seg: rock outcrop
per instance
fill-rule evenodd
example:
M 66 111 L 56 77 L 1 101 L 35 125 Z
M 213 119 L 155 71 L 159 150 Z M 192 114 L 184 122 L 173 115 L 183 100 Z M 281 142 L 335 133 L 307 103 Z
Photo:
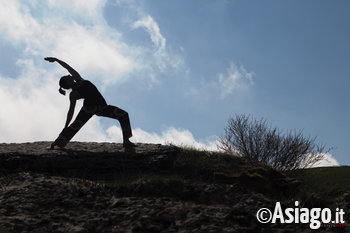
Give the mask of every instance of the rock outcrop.
M 112 143 L 96 143 L 72 142 L 68 144 L 66 148 L 62 149 L 49 150 L 50 142 L 36 142 L 34 143 L 22 143 L 0 144 L 0 161 L 2 168 L 10 172 L 23 171 L 29 171 L 34 172 L 67 175 L 71 172 L 75 174 L 78 172 L 85 175 L 84 178 L 108 178 L 109 174 L 118 171 L 122 172 L 126 170 L 131 171 L 138 171 L 167 169 L 172 163 L 178 149 L 173 146 L 166 146 L 158 144 L 139 144 L 134 148 L 124 148 L 122 144 Z
M 256 219 L 256 211 L 263 207 L 272 208 L 276 196 L 287 198 L 283 193 L 269 195 L 269 190 L 289 190 L 293 186 L 295 190 L 298 184 L 278 172 L 253 168 L 251 173 L 245 172 L 235 177 L 228 177 L 222 174 L 215 174 L 209 183 L 193 176 L 184 180 L 175 178 L 182 175 L 184 168 L 176 170 L 174 165 L 180 150 L 178 147 L 149 144 L 139 144 L 135 149 L 124 149 L 121 144 L 109 143 L 93 143 L 71 142 L 66 149 L 48 150 L 50 142 L 34 142 L 36 143 L 0 144 L 0 232 L 139 232 L 311 232 L 306 225 L 261 224 Z M 128 183 L 130 176 L 140 177 L 141 181 Z M 157 178 L 147 182 L 146 176 L 157 176 Z M 262 182 L 267 182 L 267 188 L 262 188 Z M 277 182 L 283 185 L 280 187 L 274 187 Z M 168 176 L 167 180 L 161 179 Z

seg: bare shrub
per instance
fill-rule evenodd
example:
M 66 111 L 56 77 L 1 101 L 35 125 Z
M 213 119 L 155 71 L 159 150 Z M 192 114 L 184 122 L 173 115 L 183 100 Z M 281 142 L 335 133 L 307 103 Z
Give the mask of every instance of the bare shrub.
M 248 115 L 242 115 L 238 115 L 234 118 L 231 117 L 228 121 L 228 125 L 225 129 L 225 136 L 219 139 L 218 147 L 224 151 L 232 154 L 262 162 L 275 168 L 283 171 L 309 167 L 324 158 L 325 145 L 318 145 L 315 143 L 316 137 L 312 138 L 303 136 L 302 131 L 291 131 L 284 133 L 268 124 L 264 119 L 258 120 Z

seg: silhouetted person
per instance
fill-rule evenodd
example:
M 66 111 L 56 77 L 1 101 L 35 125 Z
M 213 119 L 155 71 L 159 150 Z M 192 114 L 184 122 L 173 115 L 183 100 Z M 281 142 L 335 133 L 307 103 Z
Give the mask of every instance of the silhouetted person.
M 89 81 L 82 78 L 79 73 L 63 61 L 53 57 L 46 57 L 45 60 L 51 62 L 56 62 L 68 70 L 70 74 L 62 77 L 59 82 L 60 87 L 59 92 L 65 96 L 66 91 L 62 89 L 72 89 L 69 97 L 70 101 L 70 105 L 66 120 L 65 127 L 59 135 L 57 139 L 50 145 L 52 150 L 56 145 L 62 148 L 66 146 L 66 145 L 87 121 L 94 115 L 102 116 L 117 119 L 120 123 L 122 129 L 123 139 L 123 147 L 132 147 L 136 145 L 128 140 L 132 136 L 132 132 L 128 113 L 120 108 L 107 104 L 104 98 L 95 86 Z M 72 124 L 70 124 L 73 116 L 77 99 L 84 99 L 83 106 Z

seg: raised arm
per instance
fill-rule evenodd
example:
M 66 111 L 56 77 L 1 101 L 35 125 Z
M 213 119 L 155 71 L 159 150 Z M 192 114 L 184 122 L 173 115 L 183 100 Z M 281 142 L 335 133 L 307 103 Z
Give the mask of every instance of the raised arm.
M 66 63 L 65 62 L 53 57 L 45 57 L 47 58 L 43 58 L 47 61 L 52 62 L 56 62 L 58 63 L 63 67 L 71 74 L 73 78 L 76 82 L 80 81 L 84 80 L 83 79 L 80 75 L 79 73 Z

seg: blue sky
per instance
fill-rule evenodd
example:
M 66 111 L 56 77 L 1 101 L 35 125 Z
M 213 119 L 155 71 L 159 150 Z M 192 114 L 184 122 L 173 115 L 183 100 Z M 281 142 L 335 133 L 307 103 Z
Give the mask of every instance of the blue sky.
M 282 130 L 302 130 L 306 136 L 317 136 L 317 141 L 335 149 L 330 152 L 340 164 L 349 165 L 349 120 L 350 52 L 350 16 L 348 12 L 350 5 L 349 1 L 296 1 L 190 0 L 146 0 L 142 1 L 112 0 L 71 1 L 65 0 L 40 1 L 36 0 L 10 1 L 0 0 L 2 7 L 0 17 L 0 97 L 3 105 L 0 117 L 1 142 L 14 142 L 44 140 L 54 140 L 64 125 L 69 99 L 58 94 L 58 78 L 67 72 L 56 64 L 46 63 L 42 57 L 56 56 L 70 64 L 85 78 L 94 82 L 106 98 L 107 102 L 127 110 L 130 114 L 136 142 L 173 143 L 214 148 L 216 137 L 223 135 L 228 118 L 237 114 L 250 114 L 257 118 L 263 118 Z M 94 117 L 74 139 L 89 141 L 121 141 L 120 125 L 109 119 Z

